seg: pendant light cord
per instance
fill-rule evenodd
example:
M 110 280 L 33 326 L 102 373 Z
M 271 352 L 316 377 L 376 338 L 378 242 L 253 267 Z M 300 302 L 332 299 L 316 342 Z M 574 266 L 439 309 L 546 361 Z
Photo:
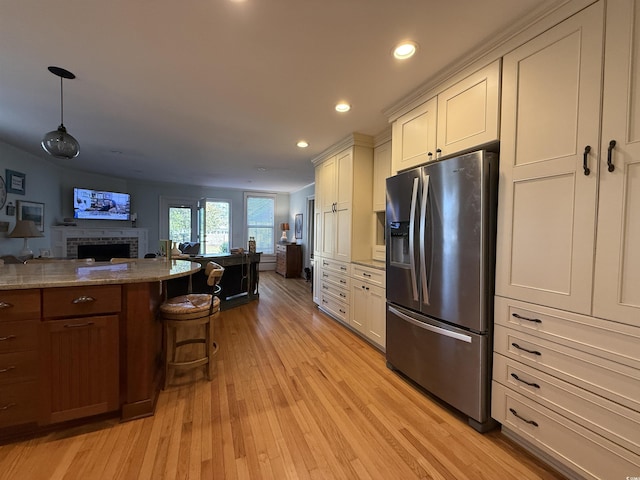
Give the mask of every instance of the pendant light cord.
M 60 85 L 61 95 L 60 93 L 61 99 L 61 124 L 63 127 L 63 84 L 62 86 L 63 79 L 61 75 L 60 77 L 60 81 L 61 87 Z

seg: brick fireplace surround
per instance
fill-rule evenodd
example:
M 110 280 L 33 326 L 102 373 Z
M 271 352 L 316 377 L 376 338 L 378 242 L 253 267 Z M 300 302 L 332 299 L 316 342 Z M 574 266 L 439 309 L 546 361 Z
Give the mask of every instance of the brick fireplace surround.
M 130 256 L 133 258 L 143 258 L 147 252 L 148 248 L 147 230 L 142 228 L 90 228 L 61 226 L 59 227 L 51 227 L 51 248 L 53 257 L 70 258 L 78 258 L 78 245 L 99 245 L 128 244 L 130 248 Z

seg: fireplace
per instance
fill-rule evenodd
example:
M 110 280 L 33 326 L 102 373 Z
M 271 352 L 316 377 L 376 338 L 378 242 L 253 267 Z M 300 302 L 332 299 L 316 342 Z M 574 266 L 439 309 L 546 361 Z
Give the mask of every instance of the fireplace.
M 95 228 L 83 227 L 55 226 L 50 229 L 52 253 L 54 257 L 69 258 L 79 258 L 78 247 L 87 245 L 106 246 L 126 243 L 129 247 L 129 254 L 122 252 L 114 254 L 98 254 L 99 259 L 106 256 L 113 257 L 143 258 L 148 251 L 147 230 L 143 228 Z M 86 254 L 90 258 L 96 258 L 95 256 Z
M 82 244 L 77 246 L 78 258 L 92 258 L 98 261 L 108 261 L 114 258 L 130 258 L 130 244 L 126 243 L 117 243 L 113 244 Z

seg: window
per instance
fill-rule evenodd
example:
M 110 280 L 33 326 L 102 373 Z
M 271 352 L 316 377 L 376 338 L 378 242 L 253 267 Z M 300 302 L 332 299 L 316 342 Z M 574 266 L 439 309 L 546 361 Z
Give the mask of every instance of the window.
M 190 206 L 169 206 L 169 239 L 177 243 L 188 242 L 192 240 L 192 210 Z
M 214 254 L 229 253 L 231 226 L 231 207 L 229 201 L 209 199 L 200 200 L 199 218 L 201 249 L 201 253 L 208 254 Z
M 275 215 L 275 195 L 265 195 L 245 194 L 245 207 L 247 231 L 247 238 L 254 237 L 256 241 L 256 248 L 258 252 L 262 252 L 266 254 L 273 254 L 275 249 L 274 227 Z

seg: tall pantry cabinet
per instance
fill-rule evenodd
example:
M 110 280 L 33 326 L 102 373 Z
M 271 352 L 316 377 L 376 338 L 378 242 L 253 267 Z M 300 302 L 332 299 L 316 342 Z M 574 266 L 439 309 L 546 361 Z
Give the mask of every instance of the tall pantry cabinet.
M 640 308 L 640 94 L 640 4 L 632 0 L 621 0 L 597 2 L 506 55 L 503 62 L 500 196 L 497 247 L 492 416 L 503 424 L 503 430 L 543 452 L 559 466 L 586 478 L 623 478 L 640 473 Z
M 313 161 L 316 169 L 316 202 L 314 256 L 314 301 L 325 311 L 347 324 L 351 322 L 350 308 L 351 302 L 351 261 L 371 259 L 373 233 L 371 218 L 373 175 L 373 139 L 366 135 L 354 133 L 325 152 Z

